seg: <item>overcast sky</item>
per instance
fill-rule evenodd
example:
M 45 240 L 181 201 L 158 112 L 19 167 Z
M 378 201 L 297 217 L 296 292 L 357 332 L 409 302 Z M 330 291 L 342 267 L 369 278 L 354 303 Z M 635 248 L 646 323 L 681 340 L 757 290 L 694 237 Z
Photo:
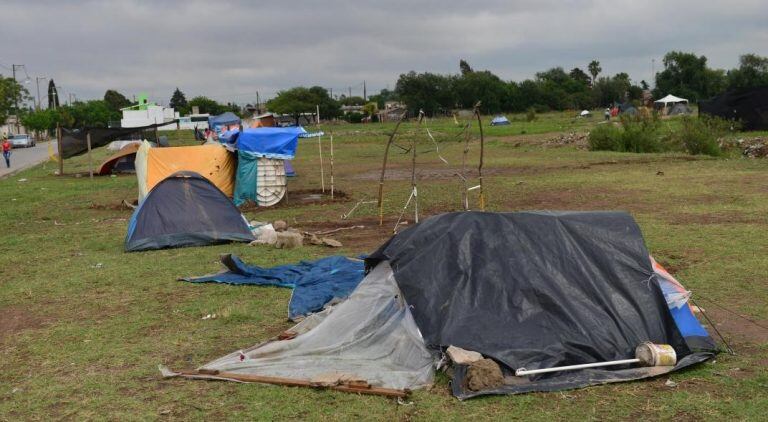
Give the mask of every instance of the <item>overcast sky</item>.
M 457 74 L 459 58 L 467 60 L 474 69 L 488 69 L 505 79 L 521 80 L 554 66 L 586 68 L 588 61 L 598 58 L 606 75 L 626 71 L 634 81 L 651 80 L 652 58 L 660 70 L 663 54 L 674 49 L 706 55 L 712 67 L 735 68 L 739 55 L 747 52 L 768 55 L 768 0 L 738 0 L 725 3 L 687 0 L 540 1 L 412 1 L 390 0 L 370 2 L 333 0 L 292 2 L 288 1 L 90 1 L 0 0 L 0 72 L 9 76 L 11 64 L 25 64 L 32 81 L 28 86 L 35 95 L 35 76 L 53 77 L 63 89 L 62 99 L 72 92 L 80 99 L 100 98 L 106 89 L 117 89 L 128 97 L 145 91 L 153 100 L 166 103 L 177 85 L 187 96 L 207 95 L 220 101 L 254 102 L 257 90 L 263 98 L 274 96 L 277 91 L 299 85 L 331 87 L 335 95 L 351 85 L 354 95 L 362 95 L 362 81 L 366 80 L 369 94 L 394 86 L 399 74 L 412 70 Z

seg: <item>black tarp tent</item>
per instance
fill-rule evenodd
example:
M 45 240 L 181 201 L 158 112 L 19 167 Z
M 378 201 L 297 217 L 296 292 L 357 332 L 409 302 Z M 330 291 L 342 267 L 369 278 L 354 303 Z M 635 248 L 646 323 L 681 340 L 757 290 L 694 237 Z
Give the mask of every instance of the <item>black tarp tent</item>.
M 167 248 L 205 245 L 232 242 L 249 242 L 255 240 L 243 216 L 226 195 L 208 180 L 195 172 L 183 171 L 175 173 L 158 183 L 134 212 L 130 220 L 125 242 L 125 251 L 137 251 Z
M 176 123 L 178 121 L 174 120 L 167 122 L 140 127 L 122 128 L 84 127 L 85 128 L 70 129 L 62 128 L 62 139 L 61 154 L 65 159 L 73 157 L 87 152 L 87 136 L 90 132 L 91 138 L 91 149 L 107 145 L 111 142 L 127 136 L 145 131 L 155 130 L 158 127 Z
M 467 387 L 467 366 L 455 364 L 452 385 L 453 394 L 462 399 L 485 394 L 511 394 L 535 391 L 552 391 L 657 376 L 709 359 L 714 355 L 715 344 L 687 306 L 688 293 L 650 258 L 635 219 L 623 212 L 541 212 L 507 213 L 460 212 L 433 216 L 397 234 L 366 259 L 367 275 L 345 302 L 290 329 L 299 335 L 290 340 L 270 342 L 228 355 L 203 366 L 198 374 L 163 372 L 167 376 L 228 379 L 254 375 L 329 381 L 328 374 L 336 374 L 334 381 L 365 380 L 374 386 L 388 388 L 418 388 L 430 384 L 441 353 L 450 345 L 477 352 L 497 362 L 506 376 L 504 385 L 474 392 Z M 515 368 L 535 369 L 633 358 L 636 346 L 646 342 L 672 345 L 679 359 L 675 367 L 642 367 L 622 366 L 514 377 Z
M 699 101 L 699 113 L 723 118 L 729 120 L 736 120 L 741 122 L 743 130 L 768 130 L 768 87 L 757 87 L 745 89 L 729 91 L 706 101 Z

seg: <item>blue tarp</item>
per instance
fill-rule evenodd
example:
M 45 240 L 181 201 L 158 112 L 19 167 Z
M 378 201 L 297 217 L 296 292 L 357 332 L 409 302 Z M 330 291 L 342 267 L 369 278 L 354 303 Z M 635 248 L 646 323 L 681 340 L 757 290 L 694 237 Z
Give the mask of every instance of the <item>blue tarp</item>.
M 235 129 L 231 130 L 222 132 L 219 136 L 219 140 L 221 143 L 228 144 L 234 144 L 236 141 L 239 134 L 239 129 Z
M 340 256 L 332 256 L 313 261 L 303 261 L 296 264 L 265 268 L 245 264 L 236 255 L 223 255 L 222 262 L 229 270 L 215 275 L 182 279 L 191 282 L 214 282 L 237 285 L 256 285 L 286 287 L 294 289 L 289 305 L 289 319 L 295 319 L 322 310 L 326 304 L 335 298 L 344 299 L 355 289 L 364 276 L 364 262 Z
M 289 127 L 285 128 L 271 127 L 264 128 L 251 128 L 245 129 L 237 136 L 237 147 L 239 151 L 249 153 L 261 157 L 280 159 L 293 159 L 295 155 L 298 142 L 298 136 L 306 132 L 302 127 Z
M 209 116 L 208 120 L 210 128 L 214 129 L 218 126 L 237 124 L 241 123 L 241 119 L 235 114 L 231 112 L 226 112 L 216 116 Z

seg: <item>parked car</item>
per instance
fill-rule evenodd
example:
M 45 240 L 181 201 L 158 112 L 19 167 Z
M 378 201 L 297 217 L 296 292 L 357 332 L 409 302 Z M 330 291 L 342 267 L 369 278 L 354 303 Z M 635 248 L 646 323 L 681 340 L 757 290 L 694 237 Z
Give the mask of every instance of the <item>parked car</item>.
M 31 147 L 35 147 L 35 141 L 30 135 L 26 134 L 18 134 L 16 135 L 12 135 L 9 139 L 11 143 L 13 148 L 24 147 L 24 148 Z

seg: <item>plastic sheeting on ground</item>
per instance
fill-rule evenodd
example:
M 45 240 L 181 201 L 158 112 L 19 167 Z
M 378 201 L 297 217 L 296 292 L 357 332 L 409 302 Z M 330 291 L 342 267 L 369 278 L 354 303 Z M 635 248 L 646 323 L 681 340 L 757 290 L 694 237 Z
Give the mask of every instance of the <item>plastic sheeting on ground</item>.
M 179 171 L 190 171 L 200 174 L 211 182 L 228 197 L 232 197 L 234 192 L 237 161 L 234 154 L 222 146 L 216 144 L 178 147 L 158 148 L 150 148 L 149 143 L 144 142 L 137 153 L 135 164 L 137 177 L 139 185 L 139 202 L 143 201 L 149 191 L 162 180 Z
M 228 271 L 217 274 L 199 277 L 183 278 L 183 280 L 191 282 L 215 282 L 238 285 L 254 285 L 288 287 L 294 289 L 289 305 L 289 318 L 293 320 L 321 310 L 328 303 L 335 299 L 345 299 L 357 286 L 364 276 L 364 264 L 362 260 L 351 259 L 341 256 L 332 256 L 313 261 L 303 261 L 297 264 L 285 265 L 269 268 L 248 265 L 235 255 L 223 255 L 221 259 Z
M 202 366 L 200 370 L 225 372 L 243 375 L 258 375 L 299 379 L 331 384 L 346 380 L 365 380 L 373 386 L 398 389 L 412 389 L 431 385 L 434 377 L 433 364 L 436 358 L 427 348 L 396 284 L 389 266 L 383 263 L 366 276 L 354 292 L 346 301 L 320 314 L 315 314 L 289 330 L 299 334 L 291 340 L 276 341 L 235 352 Z M 223 379 L 219 376 L 197 375 L 193 378 L 208 378 Z
M 519 368 L 535 369 L 631 358 L 637 346 L 646 341 L 672 345 L 681 361 L 700 362 L 712 356 L 714 343 L 703 353 L 693 351 L 673 319 L 653 268 L 639 228 L 630 215 L 620 212 L 538 212 L 494 213 L 464 212 L 444 214 L 430 218 L 399 233 L 368 258 L 369 267 L 387 261 L 392 267 L 398 284 L 427 343 L 436 347 L 456 346 L 478 352 L 497 361 L 508 374 Z M 595 383 L 589 370 L 538 375 L 520 379 L 520 383 L 505 385 L 502 392 L 548 391 L 585 386 Z M 636 373 L 620 374 L 614 371 L 612 377 L 618 380 L 631 380 Z M 480 392 L 462 392 L 466 395 L 484 394 Z M 461 385 L 462 380 L 454 378 L 454 384 Z

